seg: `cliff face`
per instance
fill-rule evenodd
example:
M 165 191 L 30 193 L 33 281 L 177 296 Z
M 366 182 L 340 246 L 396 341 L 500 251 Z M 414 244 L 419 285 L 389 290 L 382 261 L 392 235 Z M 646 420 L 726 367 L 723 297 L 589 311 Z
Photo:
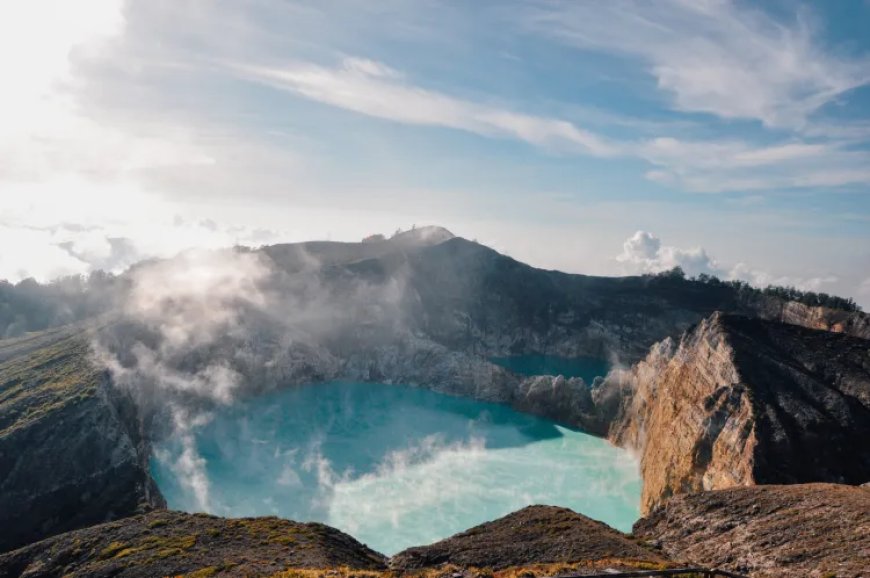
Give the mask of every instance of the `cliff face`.
M 842 333 L 865 339 L 870 339 L 870 316 L 861 312 L 851 312 L 820 306 L 809 306 L 802 303 L 777 299 L 769 297 L 764 297 L 752 301 L 748 311 L 761 318 L 788 324 L 838 333 Z
M 658 543 L 666 553 L 708 567 L 724 568 L 762 578 L 778 578 L 786 576 L 858 578 L 866 576 L 870 562 L 870 488 L 827 484 L 796 485 L 738 488 L 672 497 L 666 504 L 635 524 L 634 535 L 641 539 Z
M 582 379 L 557 376 L 521 376 L 514 374 L 478 355 L 450 350 L 429 340 L 409 336 L 393 345 L 361 351 L 350 356 L 341 366 L 338 375 L 347 379 L 409 385 L 420 387 L 443 393 L 510 405 L 515 409 L 594 432 L 604 432 L 591 396 L 589 386 Z
M 60 333 L 52 340 L 41 335 L 36 352 L 31 352 L 27 339 L 4 343 L 0 375 L 0 529 L 0 552 L 52 534 L 132 514 L 145 508 L 164 504 L 140 457 L 136 433 L 130 431 L 131 421 L 103 375 L 88 362 L 86 341 Z
M 643 477 L 642 512 L 647 512 L 673 494 L 757 484 L 829 481 L 857 484 L 870 478 L 870 450 L 865 441 L 870 438 L 870 348 L 865 340 L 837 334 L 716 313 L 685 334 L 677 344 L 668 340 L 654 347 L 646 359 L 627 371 L 614 372 L 596 395 L 603 412 L 611 412 L 610 438 L 614 443 L 639 450 Z

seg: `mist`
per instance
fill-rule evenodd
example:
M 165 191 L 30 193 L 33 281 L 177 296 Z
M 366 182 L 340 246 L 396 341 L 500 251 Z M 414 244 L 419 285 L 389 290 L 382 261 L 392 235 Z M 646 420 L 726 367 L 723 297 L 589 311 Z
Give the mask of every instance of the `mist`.
M 637 460 L 604 441 L 497 405 L 437 394 L 426 390 L 374 384 L 332 382 L 276 392 L 217 410 L 209 423 L 196 432 L 193 440 L 203 467 L 191 477 L 187 440 L 174 437 L 157 444 L 153 472 L 171 507 L 232 517 L 270 514 L 295 519 L 319 521 L 340 528 L 381 551 L 391 554 L 407 546 L 431 542 L 533 503 L 563 504 L 627 531 L 638 515 L 640 484 Z M 209 484 L 206 493 L 197 482 L 202 479 Z

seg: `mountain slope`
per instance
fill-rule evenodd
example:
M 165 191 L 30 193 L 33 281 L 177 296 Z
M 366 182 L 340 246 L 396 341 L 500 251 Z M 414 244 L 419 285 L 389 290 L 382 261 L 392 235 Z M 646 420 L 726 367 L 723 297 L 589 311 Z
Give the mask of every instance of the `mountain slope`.
M 342 532 L 321 524 L 304 524 L 276 518 L 254 518 L 228 519 L 205 515 L 163 511 L 133 517 L 60 535 L 0 556 L 0 578 L 45 578 L 58 576 L 83 577 L 151 578 L 158 576 L 268 576 L 290 568 L 332 568 L 344 566 L 359 570 L 385 570 L 385 558 Z
M 135 433 L 135 408 L 123 408 L 105 375 L 89 362 L 88 342 L 80 336 L 58 331 L 49 334 L 11 341 L 0 341 L 0 433 L 0 552 L 52 534 L 131 514 L 163 503 L 141 459 L 137 444 L 141 443 Z

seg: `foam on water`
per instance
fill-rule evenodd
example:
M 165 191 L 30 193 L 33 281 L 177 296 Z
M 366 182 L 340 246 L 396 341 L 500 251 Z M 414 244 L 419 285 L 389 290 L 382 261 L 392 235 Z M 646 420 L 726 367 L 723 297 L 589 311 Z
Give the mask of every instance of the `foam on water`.
M 318 521 L 340 528 L 383 553 L 391 554 L 409 546 L 429 543 L 533 503 L 566 506 L 627 532 L 639 515 L 640 481 L 637 462 L 625 452 L 601 440 L 498 405 L 447 396 L 420 389 L 377 384 L 331 383 L 290 389 L 230 407 L 195 432 L 195 456 L 179 439 L 170 439 L 156 446 L 151 470 L 171 508 L 230 516 L 275 515 L 301 521 Z M 190 485 L 191 459 L 204 470 L 208 497 L 205 503 Z

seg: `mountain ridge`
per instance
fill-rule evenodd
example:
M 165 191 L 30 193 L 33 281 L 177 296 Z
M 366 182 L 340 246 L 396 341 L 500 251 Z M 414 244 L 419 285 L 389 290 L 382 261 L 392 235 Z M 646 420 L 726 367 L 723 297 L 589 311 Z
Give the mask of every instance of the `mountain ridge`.
M 869 430 L 867 316 L 862 313 L 816 308 L 669 275 L 620 278 L 593 277 L 536 269 L 474 242 L 456 237 L 429 244 L 425 238 L 346 244 L 290 245 L 216 254 L 219 267 L 224 257 L 248 256 L 261 278 L 263 297 L 227 300 L 234 325 L 179 355 L 166 356 L 164 370 L 192 376 L 215 359 L 247 380 L 237 395 L 256 395 L 271 388 L 342 378 L 405 384 L 506 404 L 609 439 L 649 455 L 644 464 L 644 511 L 651 511 L 670 495 L 750 484 L 819 481 L 863 483 L 870 461 L 860 436 Z M 17 423 L 20 416 L 42 416 L 22 421 L 15 431 L 0 427 L 0 464 L 7 475 L 2 477 L 0 526 L 17 529 L 0 537 L 0 552 L 62 531 L 165 506 L 146 469 L 151 437 L 163 434 L 169 419 L 144 382 L 121 387 L 89 348 L 98 342 L 124 368 L 134 368 L 136 346 L 161 343 L 164 318 L 144 322 L 125 310 L 0 343 L 0 423 Z M 559 376 L 518 376 L 488 361 L 490 356 L 525 354 L 610 356 L 627 364 L 596 384 Z M 796 416 L 836 441 L 832 451 L 823 452 L 820 439 L 790 425 Z M 152 265 L 146 263 L 114 283 L 127 292 Z M 54 393 L 81 400 L 72 414 Z M 167 311 L 183 313 L 184 300 L 168 302 Z M 799 460 L 808 448 L 820 455 L 815 461 Z M 256 309 L 262 303 L 280 308 L 281 315 Z M 716 427 L 670 427 L 694 421 Z M 767 387 L 770 380 L 799 386 Z M 24 514 L 38 503 L 40 516 Z M 58 487 L 68 487 L 69 493 L 51 494 Z M 197 301 L 195 311 L 212 311 Z M 176 399 L 187 403 L 190 392 Z

